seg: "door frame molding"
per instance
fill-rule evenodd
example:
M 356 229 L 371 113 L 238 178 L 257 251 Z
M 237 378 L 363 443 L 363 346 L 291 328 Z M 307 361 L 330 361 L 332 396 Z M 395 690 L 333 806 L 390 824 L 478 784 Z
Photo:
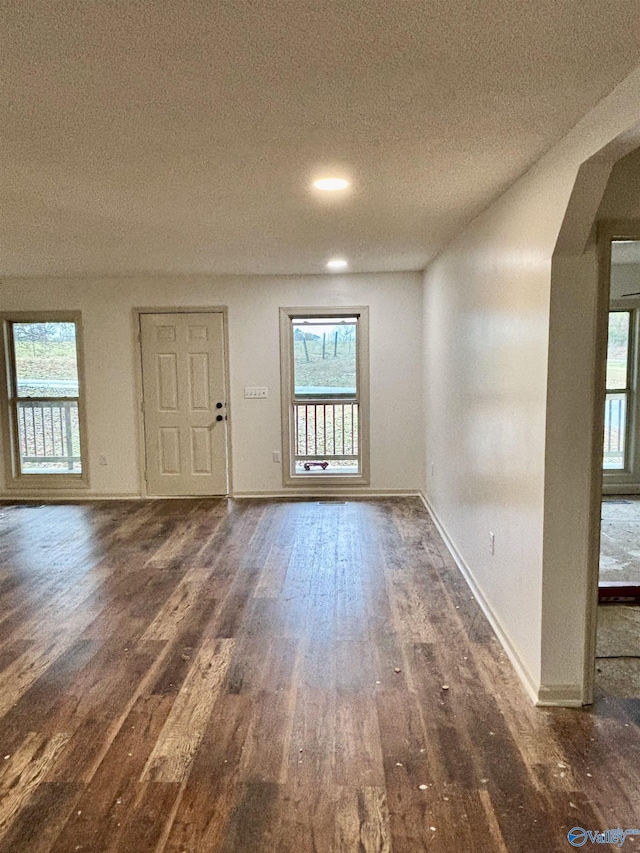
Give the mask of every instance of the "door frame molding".
M 583 705 L 593 704 L 596 670 L 596 655 L 600 568 L 601 513 L 603 493 L 604 414 L 606 395 L 606 373 L 611 274 L 611 242 L 615 239 L 640 239 L 640 220 L 631 219 L 604 219 L 596 222 L 597 289 L 594 333 L 593 394 L 593 424 L 590 481 L 590 501 L 586 587 L 585 647 L 583 683 Z
M 632 460 L 631 469 L 603 471 L 603 495 L 639 494 L 640 490 L 640 438 L 637 427 L 640 426 L 640 355 L 638 323 L 640 312 L 640 296 L 629 298 L 611 298 L 612 242 L 616 240 L 621 230 L 636 236 L 623 236 L 619 238 L 632 240 L 640 242 L 640 221 L 631 219 L 624 221 L 604 221 L 598 233 L 599 239 L 606 244 L 601 247 L 603 262 L 600 283 L 600 293 L 608 293 L 607 314 L 617 311 L 630 311 L 631 321 L 629 335 L 629 345 L 630 401 L 634 404 L 628 407 L 625 441 L 625 448 Z M 605 394 L 610 393 L 605 386 Z M 607 357 L 607 352 L 605 348 L 605 362 Z
M 134 352 L 136 401 L 135 399 L 138 473 L 138 477 L 141 497 L 146 498 L 160 499 L 160 497 L 149 494 L 146 476 L 146 447 L 144 427 L 142 356 L 142 350 L 140 316 L 146 314 L 221 314 L 223 330 L 223 372 L 225 388 L 227 423 L 225 446 L 227 459 L 227 497 L 233 496 L 233 473 L 231 428 L 232 420 L 230 394 L 228 306 L 174 306 L 168 307 L 162 306 L 138 307 L 132 308 L 132 325 Z M 174 496 L 170 499 L 180 499 L 184 496 Z

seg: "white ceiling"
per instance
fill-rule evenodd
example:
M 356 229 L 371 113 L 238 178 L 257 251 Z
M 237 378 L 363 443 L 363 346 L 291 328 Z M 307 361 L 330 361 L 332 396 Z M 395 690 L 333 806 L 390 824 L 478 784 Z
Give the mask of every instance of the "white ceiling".
M 418 269 L 465 223 L 502 191 L 640 62 L 639 0 L 296 0 L 137 0 L 5 0 L 0 14 L 1 134 L 0 274 L 124 274 L 146 271 L 195 273 L 303 273 L 323 271 L 327 258 L 338 253 L 349 259 L 351 271 Z M 313 177 L 337 170 L 353 179 L 352 191 L 341 197 L 321 198 L 308 188 Z

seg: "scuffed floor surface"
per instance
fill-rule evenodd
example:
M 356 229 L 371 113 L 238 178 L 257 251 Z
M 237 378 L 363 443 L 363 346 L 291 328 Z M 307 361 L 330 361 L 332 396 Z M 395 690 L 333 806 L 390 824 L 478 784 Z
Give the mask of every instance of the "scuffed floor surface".
M 606 695 L 623 698 L 635 698 L 640 700 L 640 607 L 610 604 L 598 606 L 597 662 L 596 673 L 596 686 L 598 695 Z
M 549 853 L 569 850 L 568 829 L 634 828 L 640 823 L 638 700 L 604 696 L 591 711 L 534 709 L 418 499 L 337 503 L 197 500 L 0 508 L 0 853 L 102 853 L 264 853 L 420 853 Z
M 604 497 L 602 503 L 600 561 L 600 582 L 623 582 L 633 585 L 640 585 L 640 497 L 628 496 L 623 498 L 615 497 Z

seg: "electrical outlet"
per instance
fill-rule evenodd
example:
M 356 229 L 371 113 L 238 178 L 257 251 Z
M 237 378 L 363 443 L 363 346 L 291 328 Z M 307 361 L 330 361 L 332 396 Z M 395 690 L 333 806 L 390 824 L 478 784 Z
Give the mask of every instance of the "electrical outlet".
M 262 399 L 268 397 L 268 387 L 244 387 L 244 399 Z
M 495 547 L 495 537 L 493 532 L 489 532 L 489 551 L 491 555 L 494 555 Z
M 281 452 L 279 451 L 273 451 L 272 454 L 272 459 L 274 463 L 281 463 Z
M 108 466 L 109 462 L 107 454 L 100 454 L 99 457 L 99 465 L 102 466 Z

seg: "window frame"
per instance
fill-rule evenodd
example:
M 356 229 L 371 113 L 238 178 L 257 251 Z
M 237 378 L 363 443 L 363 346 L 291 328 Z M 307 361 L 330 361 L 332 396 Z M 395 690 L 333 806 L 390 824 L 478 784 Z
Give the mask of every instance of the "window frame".
M 1 355 L 3 380 L 0 395 L 0 407 L 3 425 L 5 469 L 5 487 L 10 489 L 46 492 L 89 487 L 89 456 L 87 439 L 82 317 L 80 311 L 39 311 L 35 312 L 4 312 L 0 314 L 2 337 Z M 17 323 L 73 323 L 75 327 L 75 336 L 78 382 L 78 423 L 80 443 L 81 473 L 46 473 L 40 474 L 22 473 L 20 461 L 20 443 L 18 429 L 17 406 L 21 398 L 17 394 L 17 376 L 13 332 L 13 326 Z M 50 397 L 52 401 L 70 399 L 63 397 Z
M 629 492 L 640 493 L 640 439 L 636 434 L 640 416 L 640 299 L 611 299 L 606 311 L 607 325 L 609 314 L 621 311 L 631 313 L 630 322 L 628 368 L 626 396 L 625 451 L 625 463 L 623 468 L 605 468 L 602 462 L 602 489 L 604 494 L 623 494 Z M 602 416 L 604 420 L 607 395 L 626 392 L 609 390 L 606 386 L 606 365 L 605 373 Z M 605 363 L 607 350 L 604 349 Z
M 630 473 L 631 469 L 635 467 L 633 463 L 634 455 L 633 436 L 635 432 L 636 409 L 635 402 L 635 369 L 637 348 L 636 344 L 638 321 L 638 310 L 633 307 L 617 307 L 610 306 L 607 317 L 609 325 L 611 314 L 627 314 L 629 318 L 628 328 L 626 373 L 624 386 L 614 388 L 607 385 L 605 376 L 605 410 L 610 396 L 614 395 L 623 396 L 625 401 L 625 410 L 623 448 L 623 466 L 618 468 L 605 468 L 603 458 L 603 473 L 607 476 L 616 472 L 623 475 Z M 608 361 L 608 345 L 607 347 L 607 363 Z
M 280 308 L 281 399 L 282 437 L 282 465 L 283 485 L 289 487 L 299 487 L 303 484 L 318 486 L 332 486 L 367 485 L 370 481 L 369 438 L 369 306 L 312 307 Z M 340 319 L 357 317 L 356 352 L 356 400 L 358 407 L 358 445 L 359 473 L 325 474 L 314 470 L 302 473 L 295 470 L 295 443 L 293 409 L 296 398 L 294 384 L 294 354 L 293 319 Z M 328 395 L 337 401 L 351 402 L 343 395 Z

